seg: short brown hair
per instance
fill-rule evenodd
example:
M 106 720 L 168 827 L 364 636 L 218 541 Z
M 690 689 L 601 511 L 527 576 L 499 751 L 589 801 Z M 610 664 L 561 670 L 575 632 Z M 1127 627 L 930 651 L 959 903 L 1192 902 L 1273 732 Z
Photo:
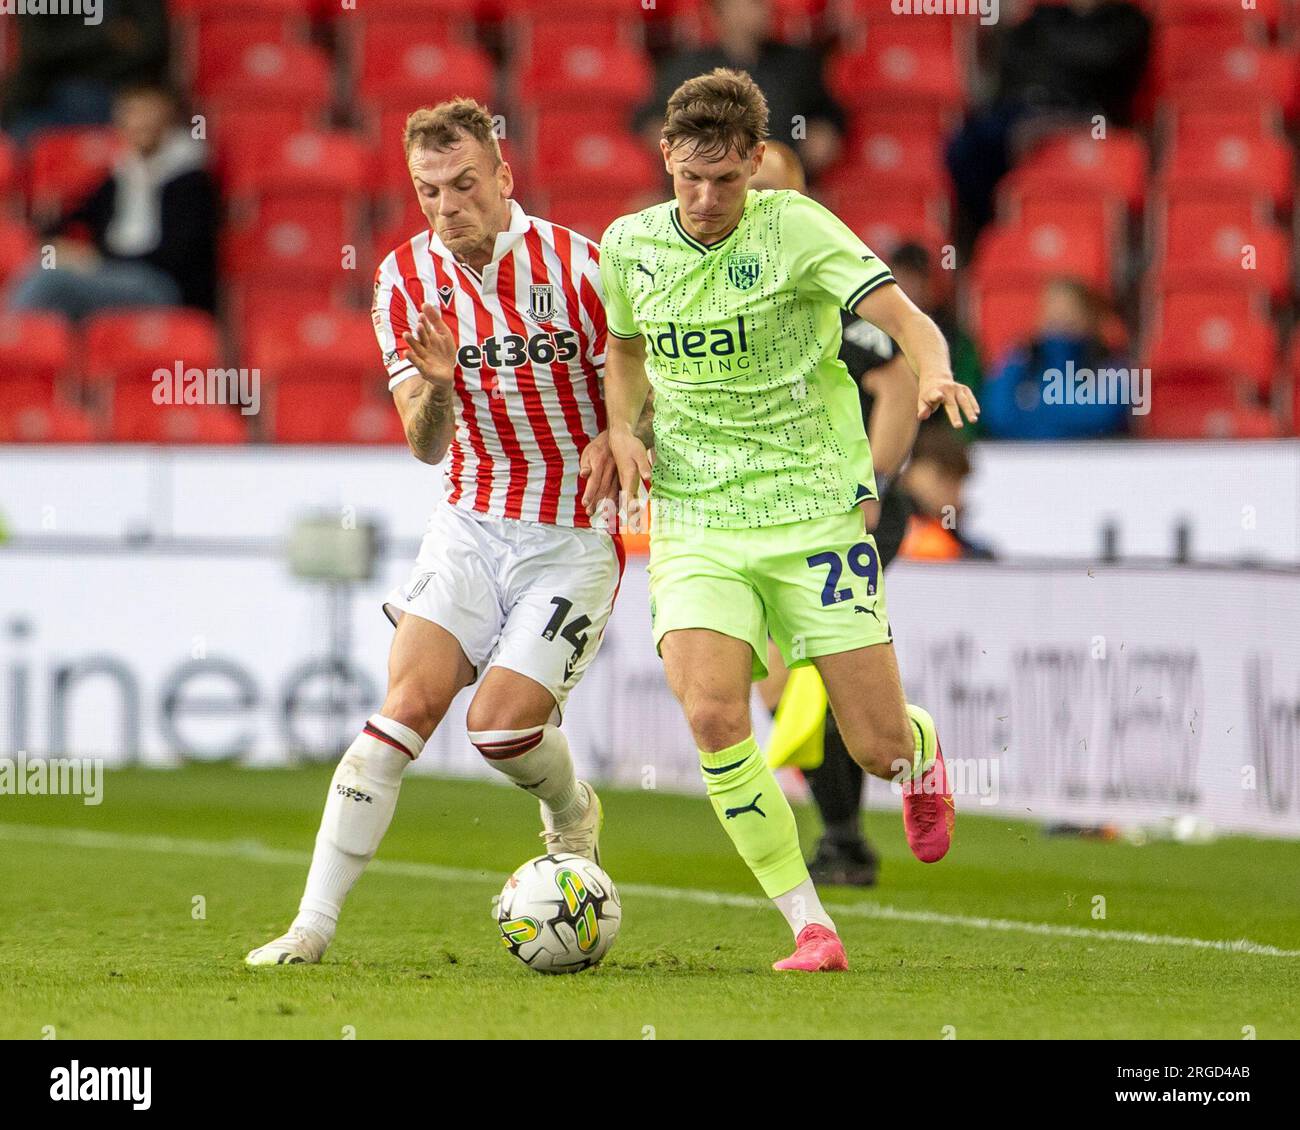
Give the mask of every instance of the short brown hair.
M 747 72 L 718 67 L 709 73 L 688 80 L 680 85 L 668 101 L 662 135 L 672 149 L 682 142 L 691 144 L 690 155 L 716 159 L 724 157 L 733 150 L 744 156 L 751 154 L 756 145 L 767 137 L 769 112 L 765 96 Z
M 492 118 L 485 106 L 470 98 L 455 98 L 430 107 L 423 107 L 410 114 L 405 122 L 403 139 L 405 156 L 409 157 L 415 148 L 446 151 L 468 136 L 480 142 L 493 156 L 495 164 L 500 165 L 502 158 Z

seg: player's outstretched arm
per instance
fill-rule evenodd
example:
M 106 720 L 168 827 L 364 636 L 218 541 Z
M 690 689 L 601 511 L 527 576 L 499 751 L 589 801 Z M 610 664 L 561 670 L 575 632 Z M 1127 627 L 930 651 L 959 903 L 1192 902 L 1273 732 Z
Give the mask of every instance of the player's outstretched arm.
M 918 378 L 917 419 L 926 419 L 942 405 L 953 427 L 961 427 L 966 420 L 973 423 L 978 419 L 979 405 L 972 391 L 953 378 L 948 348 L 942 333 L 931 319 L 913 303 L 895 283 L 888 283 L 868 293 L 855 307 L 854 313 L 885 331 L 899 346 Z
M 873 401 L 868 430 L 873 466 L 877 473 L 890 476 L 898 472 L 911 451 L 918 429 L 916 405 L 918 394 L 917 378 L 904 355 L 898 354 L 888 362 L 865 373 L 861 379 Z
M 407 356 L 418 372 L 420 380 L 407 379 L 394 388 L 393 395 L 411 450 L 416 457 L 425 463 L 436 464 L 444 458 L 454 433 L 455 420 L 454 399 L 455 339 L 434 307 L 426 302 L 423 307 L 415 333 L 407 332 L 402 335 L 408 351 Z
M 645 339 L 641 336 L 627 340 L 610 333 L 607 344 L 604 390 L 609 424 L 610 448 L 618 471 L 619 487 L 629 502 L 638 497 L 641 483 L 650 478 L 651 464 L 646 446 L 635 432 L 651 389 L 645 370 Z

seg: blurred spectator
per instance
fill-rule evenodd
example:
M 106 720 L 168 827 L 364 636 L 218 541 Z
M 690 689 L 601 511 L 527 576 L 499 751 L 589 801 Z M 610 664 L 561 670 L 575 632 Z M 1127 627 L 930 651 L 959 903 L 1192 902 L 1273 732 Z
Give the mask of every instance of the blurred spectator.
M 38 129 L 64 126 L 103 125 L 110 120 L 113 92 L 124 83 L 161 82 L 167 74 L 168 36 L 165 0 L 113 0 L 102 4 L 100 23 L 87 23 L 83 15 L 32 14 L 10 22 L 18 34 L 18 57 L 13 71 L 3 83 L 1 100 L 5 129 L 22 143 Z
M 650 100 L 636 113 L 634 126 L 657 148 L 665 108 L 670 96 L 685 80 L 721 67 L 745 70 L 761 88 L 769 105 L 772 138 L 793 143 L 811 180 L 838 157 L 842 145 L 843 113 L 823 83 L 823 57 L 817 49 L 786 45 L 772 38 L 772 10 L 770 0 L 709 0 L 718 34 L 717 44 L 708 47 L 671 52 L 657 62 L 655 88 Z M 803 122 L 803 130 L 795 131 L 796 118 Z
M 1075 438 L 1116 434 L 1126 430 L 1130 407 L 1125 403 L 1099 404 L 1088 402 L 1096 397 L 1079 396 L 1067 391 L 1072 374 L 1115 367 L 1128 368 L 1128 361 L 1113 355 L 1102 335 L 1107 312 L 1102 300 L 1084 284 L 1071 279 L 1056 279 L 1046 285 L 1042 295 L 1037 335 L 1025 346 L 1011 352 L 985 383 L 981 398 L 982 419 L 987 435 L 1000 438 L 1021 439 Z
M 997 37 L 996 88 L 991 104 L 973 113 L 949 144 L 946 156 L 970 239 L 992 216 L 996 183 L 1013 165 L 1018 155 L 1047 132 L 1076 125 L 1101 113 L 1110 127 L 1130 124 L 1133 101 L 1147 66 L 1151 28 L 1149 20 L 1138 5 L 1120 0 L 1067 0 L 1063 3 L 1038 3 L 1026 17 Z
M 205 147 L 178 124 L 178 102 L 166 88 L 145 85 L 125 88 L 114 102 L 114 118 L 127 147 L 111 173 L 82 203 L 44 228 L 43 237 L 54 240 L 55 262 L 52 269 L 37 267 L 15 285 L 12 308 L 56 310 L 75 320 L 105 307 L 179 304 L 213 311 L 215 300 L 217 197 L 214 182 L 204 167 Z M 85 233 L 91 244 L 71 238 Z
M 918 432 L 910 462 L 901 474 L 899 487 L 907 496 L 912 512 L 899 553 L 900 558 L 931 560 L 968 559 L 991 559 L 993 554 L 987 547 L 967 539 L 961 531 L 963 511 L 962 486 L 972 470 L 967 447 L 941 414 L 924 422 Z
M 886 257 L 889 265 L 899 286 L 917 306 L 934 320 L 947 341 L 955 379 L 969 387 L 979 399 L 983 378 L 977 345 L 962 327 L 935 274 L 933 256 L 924 246 L 913 242 L 904 242 Z M 958 434 L 966 440 L 981 432 L 977 424 L 964 427 Z

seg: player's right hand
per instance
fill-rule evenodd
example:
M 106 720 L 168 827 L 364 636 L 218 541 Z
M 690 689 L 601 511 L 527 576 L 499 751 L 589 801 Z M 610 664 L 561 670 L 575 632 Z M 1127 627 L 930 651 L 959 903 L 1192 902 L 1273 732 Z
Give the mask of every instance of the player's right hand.
M 449 387 L 453 384 L 456 361 L 456 340 L 441 318 L 437 309 L 427 301 L 422 307 L 415 333 L 405 332 L 402 336 L 408 348 L 408 358 L 425 381 L 432 385 Z
M 652 466 L 650 456 L 643 442 L 625 425 L 614 424 L 609 429 L 609 445 L 616 467 L 622 496 L 629 504 L 637 499 L 642 484 L 650 481 Z

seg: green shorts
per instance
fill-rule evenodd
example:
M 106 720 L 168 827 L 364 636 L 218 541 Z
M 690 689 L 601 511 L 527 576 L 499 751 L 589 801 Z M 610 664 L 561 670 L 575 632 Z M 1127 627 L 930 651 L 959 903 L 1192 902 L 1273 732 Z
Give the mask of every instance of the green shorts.
M 883 573 L 873 537 L 866 533 L 863 512 L 857 507 L 847 513 L 778 526 L 746 529 L 673 526 L 670 532 L 651 531 L 649 567 L 650 606 L 656 649 L 668 631 L 707 628 L 750 643 L 753 653 L 753 678 L 766 676 L 767 637 L 770 633 L 788 667 L 805 666 L 812 658 L 892 641 L 886 610 Z

